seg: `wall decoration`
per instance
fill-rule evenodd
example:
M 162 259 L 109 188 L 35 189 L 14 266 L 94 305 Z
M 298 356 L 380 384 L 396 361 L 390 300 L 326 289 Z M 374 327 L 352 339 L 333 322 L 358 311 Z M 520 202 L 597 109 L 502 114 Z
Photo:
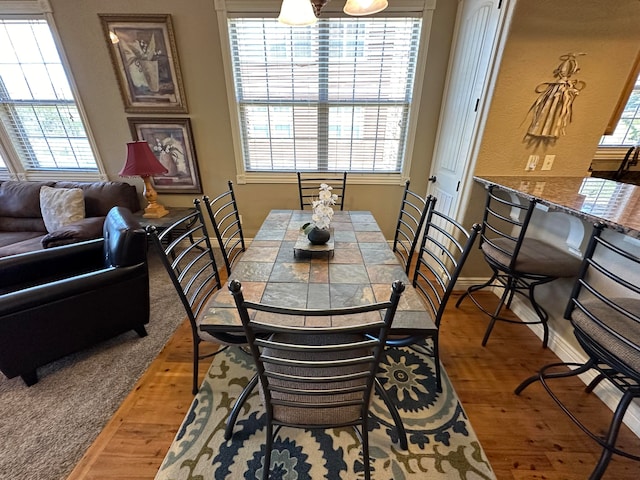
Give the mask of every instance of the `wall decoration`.
M 570 78 L 580 71 L 577 60 L 577 56 L 586 55 L 582 53 L 568 53 L 559 57 L 562 63 L 553 71 L 554 81 L 539 84 L 534 91 L 540 94 L 529 110 L 533 117 L 524 139 L 530 144 L 545 143 L 552 143 L 561 136 L 566 135 L 566 127 L 572 121 L 573 103 L 581 90 L 586 86 L 585 82 Z
M 189 118 L 128 118 L 131 131 L 134 140 L 145 140 L 159 160 L 168 170 L 167 174 L 151 177 L 155 189 L 160 193 L 202 193 L 202 191 Z
M 125 105 L 125 111 L 134 113 L 186 113 L 187 109 L 172 25 L 171 16 L 167 14 L 153 15 L 107 15 L 99 14 Z

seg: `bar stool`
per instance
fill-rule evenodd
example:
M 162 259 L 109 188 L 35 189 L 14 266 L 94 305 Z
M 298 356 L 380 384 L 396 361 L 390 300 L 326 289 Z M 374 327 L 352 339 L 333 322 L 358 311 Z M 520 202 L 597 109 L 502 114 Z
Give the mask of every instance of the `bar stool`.
M 549 314 L 536 301 L 534 293 L 536 287 L 560 278 L 568 278 L 577 276 L 581 264 L 581 260 L 543 241 L 525 236 L 536 204 L 535 198 L 522 204 L 515 200 L 510 200 L 500 197 L 493 191 L 498 189 L 494 185 L 487 187 L 487 197 L 480 240 L 480 246 L 485 260 L 492 270 L 493 274 L 487 282 L 469 287 L 465 293 L 456 301 L 456 308 L 468 296 L 477 307 L 491 319 L 481 344 L 486 345 L 496 321 L 523 324 L 543 324 L 543 347 L 547 347 L 549 334 L 547 322 Z M 509 308 L 516 293 L 528 300 L 539 319 L 534 321 L 517 320 L 501 316 L 502 308 Z M 492 313 L 474 297 L 473 293 L 483 289 L 494 287 L 502 288 L 502 294 L 497 307 Z
M 590 480 L 601 479 L 614 453 L 640 462 L 640 456 L 616 448 L 616 441 L 626 410 L 634 399 L 640 398 L 640 289 L 639 285 L 640 256 L 623 247 L 622 243 L 603 238 L 604 225 L 598 224 L 594 228 L 577 281 L 574 286 L 564 317 L 572 322 L 574 335 L 588 357 L 583 363 L 563 362 L 546 365 L 536 374 L 523 381 L 514 391 L 518 395 L 532 383 L 539 381 L 559 406 L 574 422 L 581 429 L 602 447 L 601 456 L 590 476 Z M 595 371 L 595 376 L 585 389 L 588 394 L 601 382 L 606 379 L 622 393 L 606 434 L 601 436 L 591 432 L 553 391 L 548 380 L 571 377 L 591 371 Z M 572 367 L 568 371 L 564 367 Z

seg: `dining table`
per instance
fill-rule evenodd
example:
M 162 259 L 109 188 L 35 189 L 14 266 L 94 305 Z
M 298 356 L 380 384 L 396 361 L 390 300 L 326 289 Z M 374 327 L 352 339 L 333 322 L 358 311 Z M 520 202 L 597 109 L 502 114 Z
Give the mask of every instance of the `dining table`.
M 326 245 L 317 246 L 310 244 L 301 228 L 311 221 L 312 212 L 303 210 L 271 210 L 250 244 L 232 269 L 229 279 L 241 281 L 245 300 L 283 307 L 311 309 L 324 309 L 357 306 L 390 300 L 392 282 L 399 280 L 404 282 L 406 286 L 392 324 L 391 334 L 419 337 L 421 333 L 429 334 L 437 329 L 417 290 L 413 288 L 397 257 L 390 247 L 371 212 L 365 211 L 336 211 L 331 221 L 331 238 Z M 232 296 L 226 285 L 210 299 L 200 325 L 202 331 L 214 334 L 221 332 L 243 332 L 243 327 Z M 357 316 L 325 317 L 284 317 L 298 326 L 328 327 L 335 322 L 361 322 Z

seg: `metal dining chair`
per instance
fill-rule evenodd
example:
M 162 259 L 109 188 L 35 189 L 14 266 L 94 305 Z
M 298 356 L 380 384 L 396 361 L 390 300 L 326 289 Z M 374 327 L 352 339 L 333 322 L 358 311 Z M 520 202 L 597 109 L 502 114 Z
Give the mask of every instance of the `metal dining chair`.
M 202 200 L 206 207 L 210 221 L 214 229 L 217 240 L 220 247 L 227 272 L 227 276 L 231 274 L 231 269 L 240 256 L 246 249 L 242 226 L 232 182 L 228 180 L 228 190 L 212 199 L 205 195 Z
M 496 322 L 500 321 L 518 324 L 541 324 L 543 328 L 543 347 L 548 345 L 549 331 L 547 323 L 549 315 L 543 307 L 535 300 L 535 288 L 560 278 L 576 277 L 582 260 L 542 240 L 526 235 L 537 202 L 534 198 L 523 203 L 498 194 L 499 190 L 492 185 L 487 188 L 487 195 L 480 241 L 480 247 L 486 261 L 492 271 L 492 275 L 487 282 L 469 287 L 456 303 L 457 308 L 467 296 L 484 313 L 490 317 L 490 321 L 481 344 L 485 346 Z M 531 321 L 509 318 L 502 315 L 503 308 L 509 308 L 515 295 L 519 295 L 529 301 L 538 319 Z M 498 304 L 493 311 L 488 310 L 473 293 L 487 288 L 497 288 L 503 291 Z
M 602 478 L 613 455 L 617 454 L 640 462 L 640 456 L 617 448 L 616 440 L 626 412 L 633 400 L 640 398 L 640 289 L 639 284 L 640 258 L 637 247 L 633 252 L 630 242 L 626 245 L 612 238 L 616 233 L 605 239 L 603 224 L 597 224 L 594 229 L 585 253 L 582 265 L 565 312 L 565 318 L 571 321 L 575 337 L 586 354 L 586 360 L 580 363 L 572 362 L 552 363 L 541 368 L 538 373 L 524 380 L 514 391 L 517 395 L 534 382 L 539 381 L 552 398 L 579 428 L 602 447 L 601 455 L 589 479 L 594 480 Z M 554 393 L 552 385 L 555 380 L 584 374 L 591 371 L 595 374 L 585 390 L 589 394 L 604 380 L 619 390 L 621 395 L 607 432 L 603 435 L 588 428 L 575 412 L 575 407 L 571 407 Z
M 318 199 L 318 192 L 320 184 L 324 183 L 332 187 L 331 193 L 337 195 L 336 205 L 340 210 L 344 210 L 345 193 L 346 191 L 347 171 L 334 173 L 330 172 L 297 172 L 300 205 L 300 209 L 311 208 L 313 201 Z
M 193 345 L 193 384 L 192 389 L 194 396 L 198 391 L 198 370 L 199 360 L 211 357 L 224 350 L 230 345 L 243 345 L 247 343 L 246 336 L 230 333 L 211 334 L 200 330 L 200 324 L 207 310 L 207 303 L 211 296 L 221 288 L 221 280 L 209 235 L 205 223 L 200 200 L 196 199 L 194 203 L 196 210 L 177 221 L 159 233 L 154 225 L 147 227 L 147 232 L 160 255 L 163 264 L 176 290 L 185 310 L 191 326 Z M 200 355 L 200 342 L 210 342 L 223 346 L 212 353 Z
M 228 286 L 234 298 L 257 370 L 259 390 L 266 414 L 266 446 L 263 467 L 263 480 L 269 478 L 274 437 L 283 426 L 307 429 L 353 426 L 361 440 L 365 480 L 370 479 L 369 442 L 369 408 L 379 366 L 387 338 L 404 286 L 400 281 L 393 282 L 389 301 L 355 307 L 321 310 L 283 308 L 246 301 L 243 296 L 241 283 L 232 279 Z M 286 317 L 335 317 L 362 315 L 362 322 L 355 326 L 321 327 L 290 326 Z
M 399 213 L 392 250 L 395 252 L 401 261 L 406 273 L 409 274 L 410 267 L 417 244 L 419 240 L 419 236 L 429 207 L 425 198 L 409 190 L 410 182 L 408 179 L 405 183 L 405 187 L 400 207 Z
M 423 332 L 418 336 L 394 337 L 386 342 L 391 346 L 415 346 L 430 337 L 432 343 L 432 354 L 434 361 L 438 391 L 442 391 L 441 368 L 439 357 L 439 330 L 447 304 L 464 265 L 470 253 L 477 236 L 482 227 L 475 223 L 469 231 L 454 219 L 435 209 L 437 199 L 430 195 L 427 199 L 427 213 L 424 224 L 424 230 L 417 257 L 416 264 L 412 280 L 412 284 L 422 296 L 427 306 L 434 327 L 431 331 Z

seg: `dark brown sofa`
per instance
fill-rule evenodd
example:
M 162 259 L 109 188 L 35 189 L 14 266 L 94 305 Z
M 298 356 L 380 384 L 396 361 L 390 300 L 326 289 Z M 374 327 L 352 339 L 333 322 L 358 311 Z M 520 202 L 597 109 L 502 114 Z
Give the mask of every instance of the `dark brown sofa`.
M 45 182 L 25 181 L 0 181 L 0 257 L 69 244 L 101 237 L 104 218 L 113 206 L 122 206 L 134 213 L 141 209 L 139 199 L 135 186 L 122 182 L 63 182 L 49 181 Z M 40 201 L 40 188 L 45 185 L 56 188 L 81 188 L 84 194 L 85 218 L 72 223 L 52 232 L 48 232 L 42 217 Z
M 20 375 L 28 386 L 37 382 L 37 368 L 59 358 L 130 330 L 135 330 L 141 337 L 146 335 L 145 325 L 149 320 L 150 308 L 146 234 L 129 211 L 121 207 L 114 207 L 105 219 L 103 238 L 81 242 L 75 244 L 0 258 L 0 371 L 9 378 Z

